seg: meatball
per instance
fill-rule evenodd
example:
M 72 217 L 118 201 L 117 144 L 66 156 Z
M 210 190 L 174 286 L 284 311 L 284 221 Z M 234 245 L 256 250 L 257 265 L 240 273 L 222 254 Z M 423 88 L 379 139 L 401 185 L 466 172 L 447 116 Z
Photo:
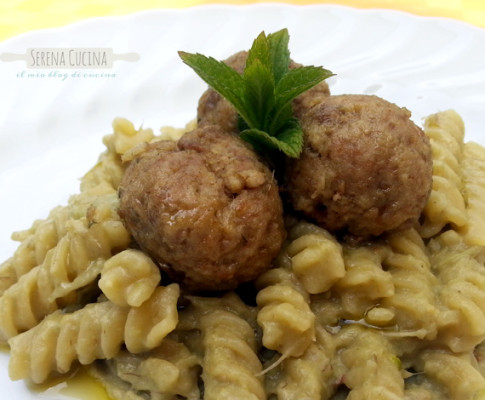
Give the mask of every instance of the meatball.
M 300 159 L 288 159 L 286 165 L 286 189 L 289 201 L 294 208 L 330 231 L 346 231 L 357 238 L 377 236 L 384 232 L 408 227 L 417 221 L 430 193 L 432 182 L 432 162 L 429 142 L 423 131 L 410 120 L 410 112 L 376 96 L 358 95 L 340 95 L 327 97 L 319 104 L 308 110 L 300 119 L 304 135 L 304 148 Z
M 320 104 L 326 97 L 330 96 L 330 91 L 328 85 L 326 81 L 322 81 L 305 92 L 295 98 L 292 103 L 293 111 L 294 116 L 301 119 L 305 113 L 316 105 Z
M 163 141 L 150 144 L 147 149 L 131 162 L 125 172 L 119 189 L 120 203 L 120 213 L 128 229 L 140 247 L 166 268 L 167 274 L 190 290 L 199 291 L 209 291 L 233 289 L 241 283 L 252 280 L 268 268 L 280 249 L 285 236 L 282 205 L 278 187 L 271 171 L 261 162 L 253 151 L 238 137 L 221 132 L 217 127 L 209 126 L 186 133 L 176 142 Z
M 198 126 L 217 125 L 224 131 L 230 133 L 239 133 L 238 125 L 237 112 L 231 104 L 217 92 L 213 89 L 209 87 L 202 95 L 198 102 L 197 115 Z M 319 102 L 322 98 L 330 95 L 328 84 L 324 80 L 314 87 L 303 93 L 293 100 L 293 110 L 296 117 L 300 117 L 306 110 L 312 107 Z M 241 74 L 244 72 L 245 65 L 248 53 L 247 51 L 241 51 L 236 53 L 224 61 L 228 65 Z M 302 65 L 291 61 L 289 68 L 295 68 Z

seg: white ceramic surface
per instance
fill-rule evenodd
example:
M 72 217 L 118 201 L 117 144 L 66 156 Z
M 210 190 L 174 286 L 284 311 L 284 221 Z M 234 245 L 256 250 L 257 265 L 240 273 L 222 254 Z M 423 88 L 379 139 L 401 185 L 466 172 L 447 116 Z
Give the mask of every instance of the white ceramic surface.
M 69 195 L 78 191 L 79 178 L 94 164 L 103 148 L 102 136 L 110 132 L 112 118 L 122 116 L 155 130 L 164 125 L 182 126 L 194 117 L 198 98 L 206 86 L 178 57 L 177 50 L 196 51 L 222 59 L 239 50 L 249 48 L 252 40 L 262 29 L 269 33 L 287 26 L 290 33 L 290 48 L 293 59 L 304 64 L 322 65 L 338 75 L 328 80 L 333 94 L 352 93 L 376 94 L 411 110 L 417 124 L 426 115 L 450 108 L 456 109 L 465 120 L 467 139 L 485 143 L 485 30 L 451 20 L 418 17 L 389 10 L 360 10 L 328 5 L 298 7 L 278 4 L 261 4 L 250 6 L 211 6 L 188 9 L 149 11 L 122 17 L 98 18 L 61 28 L 28 33 L 0 43 L 0 55 L 7 53 L 23 54 L 30 48 L 110 48 L 116 53 L 138 53 L 139 61 L 116 61 L 113 68 L 106 70 L 28 70 L 24 61 L 0 61 L 0 261 L 8 258 L 17 246 L 9 239 L 12 231 L 28 228 L 34 219 L 44 217 L 56 205 L 65 204 Z M 29 392 L 24 382 L 10 382 L 7 373 L 8 355 L 0 352 L 0 377 L 1 397 L 26 400 L 43 398 L 68 399 L 59 394 Z M 72 77 L 76 72 L 115 74 L 110 78 Z M 27 73 L 53 74 L 57 76 L 28 77 Z

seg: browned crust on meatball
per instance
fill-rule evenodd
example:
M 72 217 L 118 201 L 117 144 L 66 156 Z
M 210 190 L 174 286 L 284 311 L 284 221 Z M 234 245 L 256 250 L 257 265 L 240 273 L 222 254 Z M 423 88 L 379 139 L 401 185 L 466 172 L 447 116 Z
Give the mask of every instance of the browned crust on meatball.
M 432 163 L 429 142 L 422 130 L 411 121 L 409 111 L 376 96 L 356 95 L 327 96 L 319 105 L 315 106 L 302 116 L 301 123 L 304 133 L 304 150 L 299 160 L 288 160 L 286 171 L 288 196 L 293 207 L 331 231 L 346 230 L 352 234 L 363 237 L 379 235 L 386 231 L 401 229 L 411 225 L 417 221 L 430 193 L 432 180 Z
M 330 92 L 329 87 L 326 81 L 322 81 L 315 86 L 298 96 L 293 100 L 292 105 L 293 109 L 293 113 L 297 118 L 301 119 L 305 113 L 315 106 L 321 103 L 326 97 L 330 96 Z
M 199 100 L 197 111 L 197 118 L 198 126 L 200 127 L 216 125 L 222 130 L 228 133 L 235 134 L 239 133 L 237 112 L 231 104 L 217 92 L 213 89 L 209 87 L 202 95 Z
M 147 150 L 136 158 L 127 168 L 120 186 L 120 213 L 127 227 L 139 245 L 161 264 L 168 266 L 167 273 L 191 290 L 224 290 L 236 288 L 240 283 L 252 280 L 269 267 L 280 249 L 285 236 L 282 206 L 277 185 L 272 174 L 249 147 L 238 138 L 224 133 L 212 126 L 197 129 L 184 135 L 178 142 L 161 142 L 150 144 Z

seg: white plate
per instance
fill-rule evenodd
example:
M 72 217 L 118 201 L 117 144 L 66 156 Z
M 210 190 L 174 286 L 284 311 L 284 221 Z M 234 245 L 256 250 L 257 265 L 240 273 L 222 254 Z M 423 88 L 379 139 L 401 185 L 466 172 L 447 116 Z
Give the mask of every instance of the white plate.
M 456 109 L 465 120 L 468 140 L 485 141 L 482 137 L 485 127 L 485 30 L 450 20 L 417 17 L 399 12 L 380 10 L 359 10 L 332 5 L 300 6 L 261 4 L 241 7 L 211 6 L 180 10 L 162 10 L 138 13 L 127 17 L 94 19 L 62 28 L 28 33 L 0 44 L 0 53 L 25 53 L 28 48 L 111 48 L 116 53 L 138 52 L 140 60 L 135 62 L 117 61 L 112 69 L 100 72 L 117 74 L 114 78 L 18 78 L 22 71 L 47 72 L 53 71 L 27 70 L 24 61 L 0 62 L 0 261 L 8 258 L 17 246 L 9 238 L 12 231 L 28 228 L 34 219 L 44 217 L 56 204 L 65 204 L 69 195 L 78 191 L 78 179 L 92 166 L 103 149 L 102 136 L 110 132 L 112 119 L 118 115 L 157 130 L 162 125 L 181 126 L 194 117 L 198 98 L 206 86 L 178 57 L 177 50 L 196 51 L 222 59 L 239 50 L 250 47 L 252 39 L 261 31 L 272 32 L 285 27 L 289 28 L 291 57 L 300 63 L 322 65 L 338 74 L 329 80 L 332 93 L 355 93 L 376 94 L 411 110 L 415 121 L 419 123 L 425 115 L 450 108 Z M 29 392 L 24 382 L 10 382 L 7 373 L 7 355 L 0 353 L 0 385 L 3 397 L 21 399 L 68 398 L 58 394 Z M 76 70 L 58 70 L 59 74 Z

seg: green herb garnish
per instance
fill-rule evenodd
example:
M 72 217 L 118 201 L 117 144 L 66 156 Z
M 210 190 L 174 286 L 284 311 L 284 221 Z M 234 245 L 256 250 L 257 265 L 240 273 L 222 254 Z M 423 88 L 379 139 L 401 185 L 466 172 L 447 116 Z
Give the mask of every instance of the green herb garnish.
M 287 29 L 267 35 L 263 32 L 255 39 L 248 55 L 244 71 L 241 75 L 223 62 L 197 53 L 193 54 L 180 51 L 179 54 L 183 61 L 189 66 L 207 83 L 231 103 L 240 116 L 241 138 L 251 144 L 257 151 L 268 152 L 277 149 L 291 157 L 299 158 L 303 145 L 303 133 L 299 122 L 292 114 L 291 102 L 296 97 L 325 79 L 333 75 L 332 72 L 321 67 L 305 66 L 289 69 L 290 61 L 290 53 L 288 48 L 289 36 Z

